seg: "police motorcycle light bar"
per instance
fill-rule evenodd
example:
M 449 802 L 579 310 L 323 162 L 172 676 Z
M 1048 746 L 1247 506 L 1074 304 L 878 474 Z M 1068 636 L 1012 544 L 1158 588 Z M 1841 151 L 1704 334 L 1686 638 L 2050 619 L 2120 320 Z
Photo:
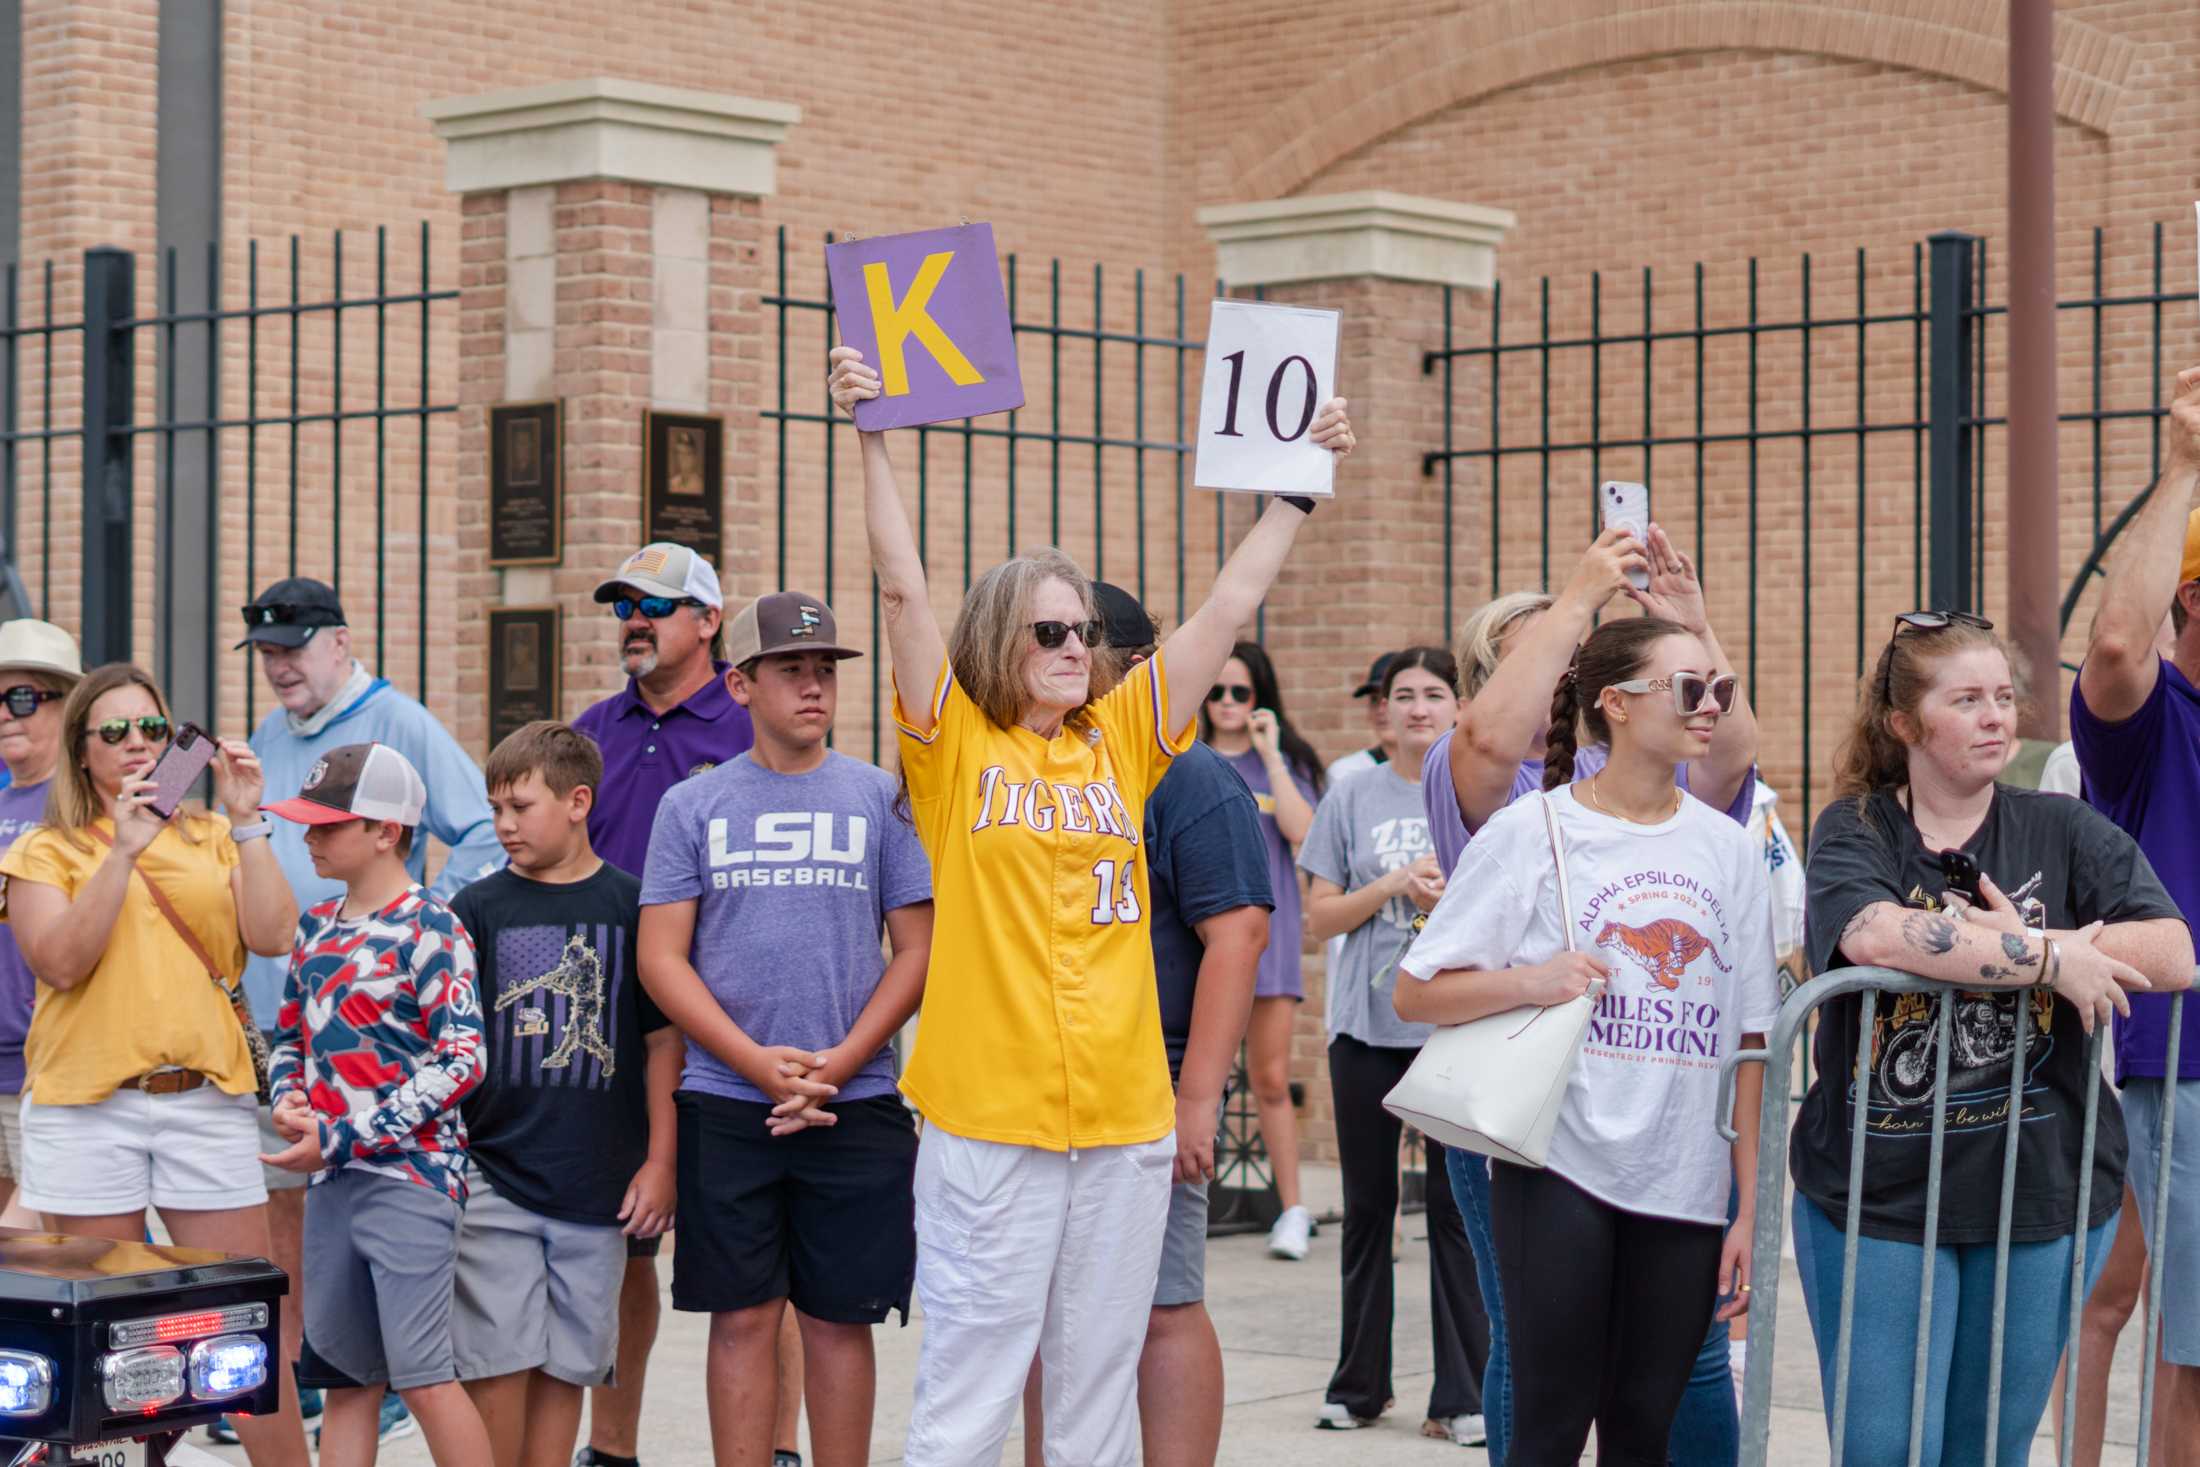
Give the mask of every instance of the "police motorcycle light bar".
M 117 1444 L 143 1443 L 127 1460 L 163 1467 L 184 1432 L 228 1412 L 265 1415 L 277 1409 L 277 1332 L 286 1276 L 263 1260 L 188 1249 L 0 1229 L 0 1464 L 63 1464 L 109 1459 Z

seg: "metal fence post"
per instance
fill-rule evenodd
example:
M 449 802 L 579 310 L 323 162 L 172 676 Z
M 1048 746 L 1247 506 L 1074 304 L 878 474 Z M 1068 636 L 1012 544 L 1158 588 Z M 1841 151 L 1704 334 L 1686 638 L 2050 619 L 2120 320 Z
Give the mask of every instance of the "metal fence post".
M 1973 605 L 1972 430 L 1967 420 L 1973 400 L 1973 271 L 1976 237 L 1949 230 L 1931 236 L 1929 475 L 1930 479 L 1930 607 L 1943 610 L 1968 609 Z
M 102 246 L 84 254 L 83 392 L 82 607 L 81 643 L 87 666 L 132 656 L 132 534 L 134 383 L 133 328 L 126 324 L 134 319 L 134 256 L 128 251 Z

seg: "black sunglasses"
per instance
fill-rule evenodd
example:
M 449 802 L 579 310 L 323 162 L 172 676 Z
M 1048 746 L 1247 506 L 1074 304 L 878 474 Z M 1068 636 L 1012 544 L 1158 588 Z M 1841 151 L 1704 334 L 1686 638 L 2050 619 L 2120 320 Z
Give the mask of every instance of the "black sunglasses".
M 121 744 L 134 726 L 149 741 L 155 743 L 165 742 L 170 736 L 171 724 L 167 718 L 155 714 L 134 719 L 118 718 L 107 719 L 87 730 L 87 734 L 96 734 L 103 743 L 112 746 Z
M 1102 623 L 1097 620 L 1075 623 L 1047 620 L 1032 623 L 1031 627 L 1036 641 L 1041 649 L 1054 650 L 1062 647 L 1070 633 L 1076 633 L 1083 647 L 1088 650 L 1101 644 Z
M 264 626 L 305 624 L 324 625 L 329 614 L 327 607 L 278 602 L 247 605 L 240 609 L 244 624 L 248 630 Z
M 1986 617 L 1966 612 L 1918 610 L 1898 614 L 1888 649 L 1883 658 L 1880 694 L 1883 703 L 1891 703 L 1892 657 L 1892 640 L 1907 631 L 1929 632 L 1943 630 L 1955 624 L 1991 632 L 1995 624 Z
M 1247 704 L 1252 701 L 1254 690 L 1248 685 L 1235 685 L 1215 684 L 1210 690 L 1207 701 L 1214 702 L 1230 701 L 1239 704 Z
M 691 598 L 677 598 L 651 595 L 637 598 L 621 597 L 609 603 L 614 616 L 621 621 L 630 619 L 638 609 L 645 618 L 652 620 L 669 618 L 681 606 L 701 606 L 702 603 Z
M 18 719 L 25 719 L 34 715 L 41 703 L 63 700 L 66 695 L 61 692 L 44 689 L 28 684 L 19 684 L 7 688 L 0 696 L 9 714 Z
M 1972 904 L 1982 907 L 1986 904 L 1980 888 L 1981 871 L 1974 857 L 1960 849 L 1938 851 L 1937 856 L 1945 886 L 1964 895 Z

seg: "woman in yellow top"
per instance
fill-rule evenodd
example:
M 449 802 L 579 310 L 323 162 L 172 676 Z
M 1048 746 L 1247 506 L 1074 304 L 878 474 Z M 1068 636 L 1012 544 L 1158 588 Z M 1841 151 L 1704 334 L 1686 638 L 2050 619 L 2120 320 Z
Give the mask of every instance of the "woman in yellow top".
M 1176 1111 L 1162 1039 L 1148 925 L 1142 810 L 1175 754 L 1188 746 L 1202 699 L 1283 564 L 1312 502 L 1272 503 L 1217 575 L 1207 602 L 1109 695 L 1090 699 L 1090 649 L 1098 629 L 1090 582 L 1064 554 L 1048 549 L 1000 564 L 972 584 L 950 639 L 940 630 L 882 436 L 862 434 L 868 532 L 892 660 L 900 753 L 917 831 L 933 864 L 937 922 L 925 1000 L 903 1092 L 926 1120 L 915 1181 L 918 1252 L 916 1291 L 927 1318 L 904 1460 L 912 1467 L 959 1467 L 997 1460 L 1035 1353 L 1044 1361 L 1047 1460 L 1099 1467 L 1131 1463 L 1137 1451 L 1136 1370 L 1153 1293 L 1172 1180 L 1202 1173 L 1202 1160 L 1175 1152 Z M 843 411 L 879 392 L 879 376 L 846 347 L 832 351 L 831 395 Z M 1310 437 L 1342 457 L 1354 446 L 1343 400 L 1325 403 Z
M 150 808 L 152 768 L 172 735 L 168 708 L 150 677 L 127 664 L 108 664 L 85 675 L 63 704 L 61 749 L 44 825 L 26 834 L 0 860 L 6 915 L 39 989 L 27 1041 L 22 1123 L 27 1164 L 26 1206 L 51 1216 L 61 1232 L 126 1241 L 142 1239 L 146 1206 L 156 1207 L 178 1245 L 265 1256 L 270 1247 L 251 1054 L 226 991 L 240 980 L 247 950 L 272 957 L 287 954 L 298 917 L 292 893 L 265 841 L 260 764 L 243 741 L 223 741 L 212 769 L 217 797 L 241 826 L 217 815 L 181 812 L 166 822 Z M 280 1414 L 233 1419 L 255 1467 L 305 1467 L 308 1459 L 289 1372 L 284 1369 Z M 152 896 L 156 887 L 193 935 L 188 943 Z

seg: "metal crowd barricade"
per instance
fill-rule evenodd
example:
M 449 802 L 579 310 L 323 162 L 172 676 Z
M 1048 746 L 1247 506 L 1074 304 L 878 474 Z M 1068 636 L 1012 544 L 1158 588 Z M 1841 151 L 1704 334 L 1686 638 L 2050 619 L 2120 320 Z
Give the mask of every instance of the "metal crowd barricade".
M 1936 1244 L 1940 1209 L 1953 1013 L 1959 986 L 1878 967 L 1853 967 L 1831 971 L 1800 986 L 1786 999 L 1764 1048 L 1732 1054 L 1723 1064 L 1719 1130 L 1733 1142 L 1734 1078 L 1741 1064 L 1760 1064 L 1766 1071 L 1761 1108 L 1752 1277 L 1774 1283 L 1753 1293 L 1749 1317 L 1752 1360 L 1764 1364 L 1745 1372 L 1741 1460 L 1745 1467 L 1763 1467 L 1768 1455 L 1783 1232 L 1787 1222 L 1788 1152 L 1792 1106 L 1799 1100 L 1790 1078 L 1799 1044 L 1817 1010 L 1833 999 L 1860 994 L 1859 1053 L 1851 1083 L 1867 1105 L 1872 1035 L 1881 994 L 1936 995 L 1933 1101 L 1918 1330 L 1909 1413 L 1909 1467 L 1919 1467 L 1926 1407 Z M 2067 1310 L 2066 1376 L 2059 1463 L 2069 1467 L 2073 1443 L 2085 1287 L 2095 1128 L 2103 1081 L 2101 1060 L 2108 1027 L 2098 1026 L 2089 1043 L 2084 1137 L 2075 1202 L 2075 1234 Z M 1998 1225 L 1985 1441 L 1990 1453 L 1998 1437 L 2010 1241 L 2031 1005 L 2017 1005 Z M 1828 1425 L 1831 1467 L 1842 1467 L 1848 1411 L 1867 1125 L 1852 1126 L 1833 1400 Z M 2156 1191 L 2148 1235 L 2160 1239 L 2169 1223 L 2169 1156 L 2173 1140 L 2184 993 L 2172 995 Z M 2149 1269 L 2136 1467 L 2147 1467 L 2160 1326 L 2162 1270 Z

